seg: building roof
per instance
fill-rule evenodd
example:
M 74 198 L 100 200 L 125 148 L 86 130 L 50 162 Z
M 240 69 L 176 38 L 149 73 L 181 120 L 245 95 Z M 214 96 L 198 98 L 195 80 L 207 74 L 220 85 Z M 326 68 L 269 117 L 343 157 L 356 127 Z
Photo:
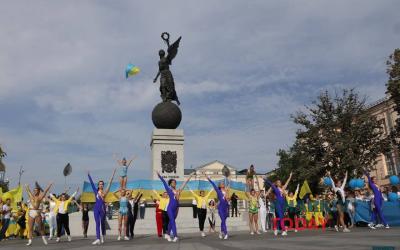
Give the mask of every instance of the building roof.
M 184 169 L 184 175 L 189 175 L 194 172 L 195 172 L 195 169 Z
M 229 168 L 233 168 L 231 169 L 237 170 L 237 168 L 232 166 L 232 165 L 226 163 L 218 160 L 214 160 L 214 161 L 204 164 L 195 168 L 197 170 L 198 170 L 207 166 L 215 163 L 219 163 L 219 164 L 227 166 Z

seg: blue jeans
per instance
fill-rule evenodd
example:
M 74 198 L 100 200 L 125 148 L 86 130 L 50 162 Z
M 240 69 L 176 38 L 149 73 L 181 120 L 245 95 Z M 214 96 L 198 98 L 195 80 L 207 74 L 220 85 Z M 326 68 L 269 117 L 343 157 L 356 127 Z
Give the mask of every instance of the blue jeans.
M 4 219 L 3 217 L 2 222 L 2 227 L 0 233 L 0 240 L 2 240 L 5 236 L 5 234 L 7 230 L 9 225 L 10 219 Z

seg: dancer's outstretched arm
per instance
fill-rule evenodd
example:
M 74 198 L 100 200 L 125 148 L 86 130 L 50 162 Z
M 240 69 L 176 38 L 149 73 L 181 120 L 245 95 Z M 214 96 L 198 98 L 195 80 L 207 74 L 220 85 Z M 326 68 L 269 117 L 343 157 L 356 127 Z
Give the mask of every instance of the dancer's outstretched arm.
M 297 197 L 299 189 L 299 184 L 297 184 L 296 190 L 294 196 L 294 197 L 298 198 Z
M 52 187 L 53 183 L 52 182 L 50 183 L 49 184 L 44 191 L 41 197 L 43 200 L 44 196 L 45 198 L 47 194 L 51 187 Z
M 195 173 L 193 171 L 190 175 L 184 182 L 179 189 L 179 192 L 181 192 L 185 187 L 189 181 Z
M 114 168 L 113 173 L 110 179 L 106 189 L 104 193 L 104 198 L 105 198 L 110 190 L 113 180 L 114 176 L 115 176 L 116 168 Z
M 127 163 L 127 166 L 128 168 L 136 157 L 135 154 Z
M 32 199 L 33 195 L 28 184 L 26 184 L 25 187 L 27 193 L 30 199 Z
M 165 180 L 160 174 L 158 171 L 156 172 L 159 178 L 162 182 L 166 191 L 169 192 L 167 191 L 171 189 Z
M 273 190 L 275 194 L 280 193 L 279 189 L 271 182 L 267 179 L 264 179 L 265 182 L 269 185 L 270 185 L 270 189 L 271 189 Z M 267 191 L 270 192 L 270 191 L 271 190 Z
M 344 189 L 347 181 L 348 176 L 348 172 L 346 170 L 345 177 L 342 184 L 341 189 Z
M 113 193 L 114 196 L 118 199 L 120 199 L 120 189 L 114 192 Z
M 71 202 L 72 200 L 76 195 L 79 191 L 80 188 L 78 187 L 76 191 L 69 197 L 68 201 Z
M 223 195 L 221 191 L 216 185 L 210 178 L 209 176 L 206 176 L 207 180 L 210 182 L 214 189 L 217 194 L 218 199 L 220 200 L 224 199 Z
M 89 171 L 88 172 L 88 176 L 92 189 L 94 194 L 97 195 L 98 190 L 97 189 L 93 181 Z
M 142 193 L 142 189 L 140 189 L 136 195 L 134 199 L 135 202 L 137 202 L 143 194 Z
M 286 190 L 287 187 L 292 177 L 292 172 L 291 172 L 288 179 L 287 180 L 282 188 L 282 190 Z
M 261 190 L 259 182 L 259 179 L 257 175 L 255 175 L 257 185 L 258 189 L 259 190 L 257 194 L 257 198 L 259 198 L 261 194 Z
M 156 197 L 160 198 L 163 196 L 159 195 L 159 193 L 158 193 L 154 190 L 151 191 L 156 195 Z
M 199 198 L 199 197 L 194 191 L 189 188 L 189 190 L 195 198 L 197 201 Z
M 207 200 L 208 198 L 214 190 L 212 187 L 205 196 Z

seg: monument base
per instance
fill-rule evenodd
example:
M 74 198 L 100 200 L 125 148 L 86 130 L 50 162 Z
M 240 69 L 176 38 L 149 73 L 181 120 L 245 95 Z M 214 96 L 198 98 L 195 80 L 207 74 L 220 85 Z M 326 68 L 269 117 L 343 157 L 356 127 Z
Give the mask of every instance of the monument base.
M 152 160 L 152 175 L 153 179 L 158 179 L 156 171 L 159 171 L 162 176 L 167 179 L 173 178 L 179 180 L 184 180 L 184 134 L 182 129 L 159 129 L 155 128 L 153 131 L 151 140 Z

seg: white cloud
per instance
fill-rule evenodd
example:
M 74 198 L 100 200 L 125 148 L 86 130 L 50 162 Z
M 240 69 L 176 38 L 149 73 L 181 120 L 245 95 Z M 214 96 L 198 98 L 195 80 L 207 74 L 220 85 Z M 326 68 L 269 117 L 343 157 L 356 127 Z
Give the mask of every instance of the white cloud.
M 350 4 L 345 1 L 296 2 L 282 1 L 272 3 L 261 1 L 230 1 L 229 5 L 222 1 L 171 1 L 158 3 L 144 2 L 139 5 L 134 2 L 82 2 L 78 4 L 67 1 L 3 2 L 0 11 L 0 99 L 2 116 L 0 123 L 0 142 L 8 149 L 9 156 L 6 160 L 10 167 L 8 175 L 15 179 L 20 163 L 27 167 L 26 179 L 46 181 L 53 177 L 59 182 L 64 182 L 58 171 L 70 160 L 75 167 L 71 182 L 80 183 L 86 167 L 94 170 L 99 177 L 108 175 L 113 163 L 109 156 L 115 151 L 128 155 L 135 151 L 139 154 L 138 167 L 132 175 L 136 177 L 148 177 L 150 160 L 151 109 L 160 99 L 157 84 L 151 83 L 157 70 L 157 50 L 165 47 L 159 36 L 162 31 L 169 31 L 172 39 L 183 36 L 179 52 L 171 67 L 175 79 L 178 95 L 182 102 L 183 119 L 182 123 L 186 136 L 186 164 L 200 165 L 210 160 L 219 159 L 243 168 L 252 163 L 264 169 L 275 167 L 277 160 L 275 154 L 278 148 L 289 146 L 294 136 L 295 128 L 288 116 L 308 104 L 322 90 L 328 88 L 356 87 L 373 100 L 384 96 L 385 70 L 385 59 L 399 43 L 398 1 L 355 1 Z M 136 64 L 142 69 L 140 75 L 124 80 L 124 68 L 128 62 Z

